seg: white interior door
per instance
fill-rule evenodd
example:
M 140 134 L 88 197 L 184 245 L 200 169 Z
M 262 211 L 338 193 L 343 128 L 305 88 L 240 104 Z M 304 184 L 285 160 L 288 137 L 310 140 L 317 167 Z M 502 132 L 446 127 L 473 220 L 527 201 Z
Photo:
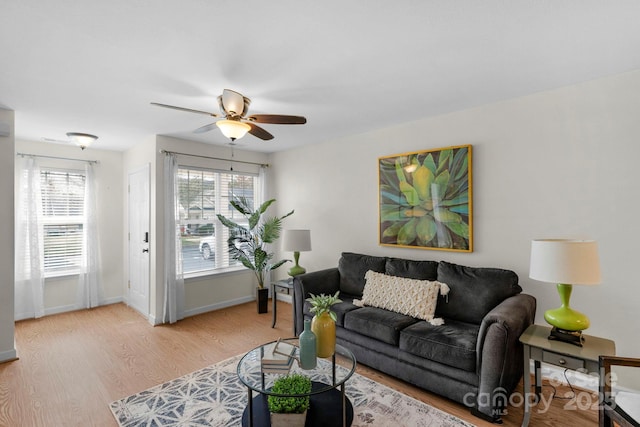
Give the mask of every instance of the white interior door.
M 150 205 L 149 164 L 140 169 L 130 172 L 128 177 L 129 191 L 128 197 L 129 239 L 129 270 L 128 301 L 129 305 L 147 317 L 149 313 L 149 276 L 150 266 L 149 251 L 151 238 L 150 233 Z

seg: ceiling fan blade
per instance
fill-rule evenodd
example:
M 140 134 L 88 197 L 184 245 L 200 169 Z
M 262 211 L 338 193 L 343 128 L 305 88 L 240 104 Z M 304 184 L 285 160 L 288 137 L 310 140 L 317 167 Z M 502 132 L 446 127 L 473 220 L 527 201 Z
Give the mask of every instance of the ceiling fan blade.
M 252 123 L 248 123 L 251 128 L 248 132 L 254 136 L 263 140 L 270 140 L 274 138 L 275 137 L 264 129 Z
M 203 114 L 215 117 L 219 117 L 219 115 L 214 113 L 198 110 L 181 107 L 170 105 L 153 102 L 149 104 L 161 107 L 173 109 L 181 111 Z
M 307 121 L 305 117 L 300 116 L 284 115 L 262 114 L 255 114 L 248 117 L 247 119 L 251 121 L 259 123 L 280 124 L 305 124 Z
M 227 89 L 224 89 L 221 99 L 222 109 L 229 115 L 242 117 L 247 111 L 250 101 L 249 99 L 245 97 L 241 94 L 235 91 Z
M 193 131 L 193 133 L 202 133 L 210 131 L 215 128 L 216 128 L 216 122 L 209 124 L 196 129 L 196 130 Z

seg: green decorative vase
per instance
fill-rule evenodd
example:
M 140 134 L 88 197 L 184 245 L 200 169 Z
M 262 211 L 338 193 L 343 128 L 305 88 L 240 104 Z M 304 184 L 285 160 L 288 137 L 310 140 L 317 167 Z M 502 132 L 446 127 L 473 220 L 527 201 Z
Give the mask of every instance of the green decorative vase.
M 306 370 L 315 368 L 317 363 L 316 351 L 317 343 L 316 336 L 311 329 L 311 320 L 305 318 L 304 325 L 304 330 L 299 337 L 300 359 L 300 364 L 301 368 Z

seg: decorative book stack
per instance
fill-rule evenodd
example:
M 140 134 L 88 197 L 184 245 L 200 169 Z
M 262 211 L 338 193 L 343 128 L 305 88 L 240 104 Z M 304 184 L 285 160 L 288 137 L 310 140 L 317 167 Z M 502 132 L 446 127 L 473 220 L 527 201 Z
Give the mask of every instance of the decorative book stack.
M 295 356 L 296 346 L 289 343 L 278 340 L 279 341 L 264 346 L 261 361 L 261 369 L 263 373 L 274 373 L 287 374 L 292 366 Z

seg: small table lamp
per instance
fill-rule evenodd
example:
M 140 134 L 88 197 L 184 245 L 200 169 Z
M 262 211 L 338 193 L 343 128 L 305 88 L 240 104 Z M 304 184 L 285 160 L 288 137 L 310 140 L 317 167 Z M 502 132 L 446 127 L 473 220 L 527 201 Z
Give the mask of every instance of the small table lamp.
M 299 260 L 300 252 L 305 251 L 311 251 L 310 230 L 284 230 L 282 244 L 282 249 L 286 251 L 294 251 L 294 256 L 295 264 L 292 268 L 288 270 L 288 273 L 291 277 L 302 274 L 307 271 L 299 265 Z
M 540 239 L 531 241 L 530 278 L 545 282 L 556 283 L 561 302 L 561 307 L 545 311 L 544 319 L 553 326 L 549 339 L 563 341 L 582 346 L 583 338 L 581 332 L 589 327 L 590 323 L 587 316 L 569 307 L 569 303 L 573 284 L 588 285 L 595 285 L 600 283 L 601 278 L 597 245 L 597 241 L 589 240 Z

